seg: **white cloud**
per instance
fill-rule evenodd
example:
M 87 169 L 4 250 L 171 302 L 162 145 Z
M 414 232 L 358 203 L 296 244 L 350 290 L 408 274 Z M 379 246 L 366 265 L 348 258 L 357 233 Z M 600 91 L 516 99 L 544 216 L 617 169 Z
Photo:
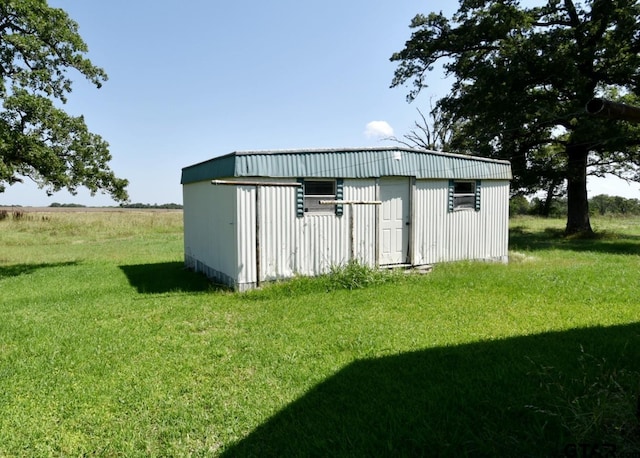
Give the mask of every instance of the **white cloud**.
M 368 138 L 383 138 L 390 137 L 394 135 L 394 131 L 392 127 L 385 121 L 370 121 L 366 126 L 364 133 Z

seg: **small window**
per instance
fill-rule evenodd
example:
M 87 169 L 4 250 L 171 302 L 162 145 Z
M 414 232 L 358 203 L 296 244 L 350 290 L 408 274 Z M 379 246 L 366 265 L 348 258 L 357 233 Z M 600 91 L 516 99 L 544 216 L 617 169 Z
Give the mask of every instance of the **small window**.
M 471 210 L 480 211 L 480 204 L 481 180 L 469 181 L 470 180 L 465 181 L 449 180 L 448 212 L 459 210 Z
M 454 210 L 459 209 L 475 209 L 475 182 L 467 181 L 454 181 L 454 185 L 453 204 Z
M 336 180 L 310 180 L 304 179 L 304 213 L 334 213 L 336 208 L 335 205 L 330 205 L 320 204 L 320 200 L 336 200 Z

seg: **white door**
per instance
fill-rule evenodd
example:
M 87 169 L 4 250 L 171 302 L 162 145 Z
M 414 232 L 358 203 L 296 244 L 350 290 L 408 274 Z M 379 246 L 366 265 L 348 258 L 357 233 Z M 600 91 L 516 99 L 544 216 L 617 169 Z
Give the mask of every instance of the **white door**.
M 382 202 L 380 212 L 380 265 L 400 264 L 408 262 L 410 210 L 409 198 L 409 178 L 380 178 L 380 198 Z

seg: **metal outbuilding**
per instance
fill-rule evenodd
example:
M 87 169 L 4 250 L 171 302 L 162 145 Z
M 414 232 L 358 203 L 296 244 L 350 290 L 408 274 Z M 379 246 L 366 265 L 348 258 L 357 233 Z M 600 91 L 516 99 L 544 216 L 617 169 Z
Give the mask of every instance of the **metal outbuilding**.
M 316 275 L 328 272 L 332 266 L 341 265 L 353 260 L 369 266 L 416 266 L 456 260 L 475 259 L 506 261 L 508 257 L 508 209 L 511 168 L 509 162 L 478 157 L 394 147 L 281 150 L 235 152 L 183 168 L 181 182 L 183 187 L 185 264 L 189 268 L 203 273 L 213 280 L 243 291 L 265 282 L 301 275 Z

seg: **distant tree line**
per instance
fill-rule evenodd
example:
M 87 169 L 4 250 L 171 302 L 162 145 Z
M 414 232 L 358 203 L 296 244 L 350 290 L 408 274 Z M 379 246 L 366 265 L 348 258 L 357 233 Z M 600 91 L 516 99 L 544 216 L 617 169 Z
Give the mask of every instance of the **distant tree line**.
M 120 207 L 123 208 L 147 209 L 182 209 L 183 207 L 182 205 L 174 203 L 158 204 L 131 203 L 127 204 L 121 204 Z
M 567 199 L 563 197 L 559 198 L 554 198 L 549 201 L 536 197 L 529 201 L 525 196 L 519 195 L 510 198 L 510 216 L 523 215 L 530 215 L 550 217 L 566 217 L 568 209 Z M 604 194 L 600 194 L 589 199 L 590 214 L 602 216 L 606 215 L 613 216 L 636 216 L 640 215 L 640 199 L 626 198 L 619 196 L 611 196 Z
M 174 203 L 160 204 L 129 203 L 131 204 L 120 204 L 119 207 L 122 208 L 145 209 L 181 209 L 184 207 L 182 205 Z M 48 207 L 55 208 L 83 208 L 87 206 L 81 204 L 67 203 L 62 203 L 54 202 Z
M 49 205 L 49 207 L 54 208 L 82 208 L 87 206 L 81 204 L 67 203 L 61 203 L 55 202 Z

